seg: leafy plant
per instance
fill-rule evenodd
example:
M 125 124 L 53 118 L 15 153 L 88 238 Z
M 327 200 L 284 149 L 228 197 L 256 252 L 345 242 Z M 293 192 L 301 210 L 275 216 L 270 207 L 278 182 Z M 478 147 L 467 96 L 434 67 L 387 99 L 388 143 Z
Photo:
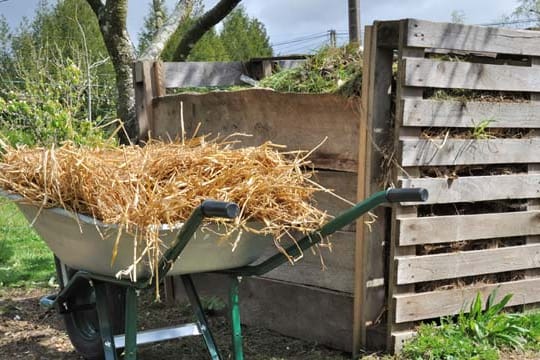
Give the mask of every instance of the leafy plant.
M 508 294 L 498 303 L 493 302 L 497 293 L 495 289 L 488 297 L 485 310 L 483 308 L 481 295 L 478 293 L 471 305 L 468 315 L 462 311 L 458 317 L 457 325 L 460 330 L 478 343 L 482 343 L 500 347 L 523 348 L 529 332 L 530 331 L 522 326 L 522 314 L 501 313 L 512 297 L 512 294 Z
M 523 314 L 502 312 L 512 298 L 512 294 L 507 294 L 499 302 L 495 302 L 497 292 L 493 291 L 488 297 L 484 308 L 481 295 L 477 294 L 470 306 L 467 314 L 463 309 L 456 318 L 448 317 L 442 318 L 439 325 L 434 323 L 421 325 L 415 338 L 404 346 L 403 355 L 407 359 L 499 359 L 498 350 L 508 348 L 521 350 L 525 349 L 540 350 L 540 313 L 533 313 Z
M 359 95 L 361 86 L 362 72 L 362 59 L 360 50 L 354 44 L 339 48 L 325 47 L 321 49 L 314 55 L 308 58 L 303 65 L 295 68 L 278 72 L 269 77 L 262 79 L 259 84 L 261 86 L 271 88 L 277 91 L 286 92 L 311 93 L 338 93 L 346 97 L 350 96 Z
M 471 137 L 478 140 L 483 139 L 488 139 L 493 138 L 493 134 L 492 136 L 487 129 L 488 128 L 489 128 L 491 124 L 495 122 L 495 120 L 491 119 L 485 119 L 481 121 L 477 125 L 476 123 L 472 131 Z
M 34 59 L 36 68 L 30 68 L 21 64 L 16 64 L 18 82 L 7 82 L 0 90 L 0 135 L 12 145 L 49 145 L 69 141 L 81 144 L 93 145 L 107 142 L 108 134 L 98 124 L 104 120 L 99 118 L 94 121 L 87 120 L 88 110 L 87 85 L 85 76 L 78 65 L 73 60 L 64 58 L 59 50 L 47 46 L 40 53 L 36 53 Z

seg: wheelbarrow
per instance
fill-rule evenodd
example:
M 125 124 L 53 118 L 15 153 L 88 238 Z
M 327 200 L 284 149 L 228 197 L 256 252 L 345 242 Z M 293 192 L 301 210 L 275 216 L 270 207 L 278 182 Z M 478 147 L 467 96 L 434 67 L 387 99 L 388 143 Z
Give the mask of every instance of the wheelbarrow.
M 237 204 L 207 200 L 194 210 L 190 217 L 181 227 L 160 259 L 155 277 L 140 271 L 136 280 L 117 277 L 109 262 L 112 250 L 94 241 L 88 245 L 84 239 L 71 245 L 69 241 L 58 242 L 57 237 L 63 230 L 62 225 L 50 226 L 56 216 L 75 216 L 60 209 L 44 210 L 36 220 L 37 208 L 18 203 L 28 219 L 36 221 L 35 228 L 54 253 L 60 288 L 58 294 L 43 297 L 39 303 L 46 308 L 53 308 L 64 317 L 67 332 L 76 350 L 86 359 L 117 360 L 123 351 L 124 359 L 134 360 L 137 356 L 137 346 L 144 344 L 202 334 L 210 358 L 214 360 L 223 359 L 213 338 L 191 275 L 198 272 L 219 272 L 229 275 L 231 279 L 228 298 L 229 302 L 228 310 L 232 336 L 232 355 L 235 360 L 244 360 L 242 341 L 239 301 L 239 281 L 242 277 L 262 275 L 289 261 L 287 256 L 280 252 L 255 265 L 249 265 L 262 256 L 264 239 L 244 239 L 240 242 L 243 247 L 235 250 L 234 255 L 227 257 L 222 249 L 214 259 L 204 245 L 208 242 L 200 228 L 205 218 L 215 217 L 235 218 L 239 211 Z M 137 331 L 137 295 L 140 290 L 156 287 L 156 281 L 164 279 L 166 275 L 179 275 L 196 319 L 194 323 L 153 330 Z M 303 251 L 317 244 L 324 238 L 356 220 L 364 214 L 383 203 L 421 201 L 427 200 L 428 192 L 424 189 L 389 189 L 377 193 L 352 207 L 324 225 L 318 230 L 303 237 L 285 251 L 289 256 L 296 257 Z M 99 231 L 100 222 L 79 214 L 74 233 Z M 97 260 L 92 251 L 102 252 Z M 191 264 L 189 258 L 198 260 Z M 107 259 L 106 266 L 101 262 Z M 205 256 L 202 262 L 200 256 Z

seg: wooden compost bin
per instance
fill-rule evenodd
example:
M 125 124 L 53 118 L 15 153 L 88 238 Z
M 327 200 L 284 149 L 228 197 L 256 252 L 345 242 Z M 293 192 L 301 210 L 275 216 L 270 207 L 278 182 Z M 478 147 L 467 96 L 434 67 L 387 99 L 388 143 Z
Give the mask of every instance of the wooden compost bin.
M 312 155 L 320 183 L 354 202 L 388 185 L 428 188 L 431 196 L 426 204 L 405 203 L 378 209 L 371 231 L 360 222 L 334 236 L 334 252 L 324 257 L 328 269 L 322 272 L 319 257 L 308 253 L 296 266 L 284 266 L 263 278 L 247 279 L 243 282 L 243 321 L 345 350 L 382 346 L 391 351 L 399 350 L 419 322 L 459 313 L 480 292 L 484 298 L 497 288 L 499 298 L 510 292 L 514 295 L 508 306 L 536 306 L 540 301 L 540 141 L 540 32 L 504 29 L 406 19 L 397 21 L 376 22 L 366 30 L 361 100 L 347 100 L 330 95 L 281 94 L 264 90 L 164 96 L 166 87 L 238 84 L 250 66 L 241 63 L 225 64 L 137 64 L 135 71 L 138 116 L 143 133 L 175 137 L 181 132 L 180 110 L 188 136 L 200 121 L 200 133 L 226 134 L 241 132 L 255 135 L 245 139 L 246 146 L 269 140 L 287 145 L 290 150 L 313 148 L 328 136 L 327 142 Z M 320 207 L 334 214 L 348 206 L 326 195 L 318 197 Z M 206 275 L 197 278 L 202 287 L 223 288 L 224 278 Z M 168 287 L 169 295 L 179 297 L 180 289 L 176 281 Z M 258 74 L 266 74 L 272 63 L 260 62 Z
M 253 135 L 242 139 L 242 145 L 258 145 L 266 141 L 286 145 L 288 150 L 312 150 L 327 137 L 327 141 L 309 156 L 317 170 L 316 181 L 352 202 L 365 198 L 363 180 L 366 146 L 366 129 L 360 124 L 360 102 L 358 98 L 348 99 L 333 95 L 284 94 L 262 89 L 245 90 L 232 92 L 222 91 L 200 94 L 165 95 L 167 88 L 207 86 L 223 86 L 241 83 L 241 76 L 260 77 L 249 70 L 258 67 L 257 74 L 267 73 L 273 62 L 287 59 L 258 60 L 255 65 L 238 63 L 137 63 L 135 69 L 137 106 L 141 135 L 165 139 L 181 137 L 183 123 L 186 136 L 191 136 L 200 123 L 198 134 L 229 135 L 235 133 L 244 133 Z M 366 322 L 375 322 L 382 312 L 384 301 L 384 265 L 382 241 L 363 242 L 363 222 L 359 222 L 359 233 L 354 225 L 332 235 L 332 252 L 322 249 L 322 255 L 326 269 L 322 269 L 321 258 L 318 253 L 306 252 L 301 260 L 293 266 L 287 264 L 260 278 L 244 279 L 241 284 L 242 318 L 244 323 L 265 327 L 290 336 L 301 338 L 349 351 L 366 341 Z M 213 274 L 195 276 L 195 281 L 203 294 L 214 295 L 226 289 L 227 277 Z M 320 194 L 317 198 L 318 206 L 333 215 L 351 206 L 329 194 Z M 181 298 L 182 288 L 180 281 L 173 280 L 167 287 L 169 298 Z M 384 224 L 377 223 L 374 230 L 384 233 Z M 269 244 L 269 254 L 275 251 L 273 244 Z M 364 258 L 369 259 L 367 268 Z
M 387 174 L 378 167 L 383 159 L 392 166 L 392 183 L 404 187 L 426 187 L 431 194 L 427 205 L 408 203 L 394 206 L 390 215 L 390 241 L 388 269 L 387 320 L 387 348 L 397 351 L 412 334 L 418 321 L 456 314 L 470 303 L 479 291 L 484 298 L 497 288 L 499 299 L 507 293 L 514 294 L 508 306 L 540 303 L 540 285 L 540 137 L 540 32 L 503 29 L 406 19 L 389 22 L 375 22 L 366 32 L 365 46 L 364 91 L 362 95 L 369 135 L 375 145 L 369 148 L 368 192 L 377 188 L 377 174 Z M 394 83 L 391 73 L 394 61 L 398 68 Z M 494 130 L 485 132 L 486 126 Z

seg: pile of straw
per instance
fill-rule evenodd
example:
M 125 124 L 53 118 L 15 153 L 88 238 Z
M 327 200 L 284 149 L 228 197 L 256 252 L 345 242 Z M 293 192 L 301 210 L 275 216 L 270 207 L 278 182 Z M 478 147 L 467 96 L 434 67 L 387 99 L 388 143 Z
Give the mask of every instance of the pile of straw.
M 215 219 L 226 224 L 229 232 L 241 227 L 243 231 L 274 235 L 278 246 L 281 238 L 296 231 L 306 233 L 315 230 L 327 219 L 327 215 L 310 204 L 313 193 L 322 188 L 310 180 L 311 173 L 303 171 L 308 164 L 306 152 L 282 153 L 279 146 L 269 143 L 256 147 L 234 149 L 231 142 L 207 141 L 203 136 L 189 140 L 186 144 L 176 143 L 151 142 L 143 147 L 133 146 L 102 148 L 79 147 L 69 144 L 54 148 L 5 148 L 0 163 L 0 189 L 19 194 L 39 207 L 61 207 L 67 210 L 92 216 L 107 224 L 120 224 L 119 229 L 141 237 L 147 242 L 144 252 L 155 266 L 163 248 L 158 237 L 158 226 L 164 224 L 173 226 L 186 220 L 194 209 L 206 198 L 238 203 L 242 212 L 236 220 Z M 254 229 L 247 225 L 253 221 L 262 224 L 262 228 Z

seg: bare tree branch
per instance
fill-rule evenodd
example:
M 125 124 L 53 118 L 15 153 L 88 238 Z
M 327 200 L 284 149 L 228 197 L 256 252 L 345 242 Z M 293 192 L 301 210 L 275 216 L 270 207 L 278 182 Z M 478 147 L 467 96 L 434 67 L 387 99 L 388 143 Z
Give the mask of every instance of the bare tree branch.
M 189 12 L 187 9 L 191 9 L 192 0 L 179 0 L 173 12 L 165 24 L 160 28 L 147 48 L 139 58 L 141 60 L 153 60 L 157 59 L 165 47 L 172 34 L 176 31 L 181 22 L 185 20 Z
M 103 2 L 100 0 L 87 0 L 88 3 L 98 18 L 101 16 L 104 6 Z
M 220 0 L 213 8 L 197 19 L 193 26 L 188 30 L 182 39 L 174 54 L 174 59 L 178 61 L 185 61 L 187 57 L 197 42 L 205 33 L 222 20 L 242 1 L 240 0 Z

